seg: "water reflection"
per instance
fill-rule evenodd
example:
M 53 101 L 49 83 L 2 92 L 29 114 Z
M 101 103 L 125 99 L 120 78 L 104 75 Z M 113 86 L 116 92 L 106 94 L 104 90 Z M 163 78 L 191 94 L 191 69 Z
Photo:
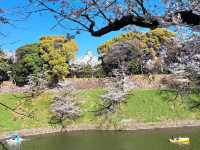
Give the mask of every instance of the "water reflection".
M 16 144 L 9 144 L 6 142 L 0 142 L 0 150 L 20 150 L 21 148 L 21 144 L 20 143 Z
M 151 130 L 133 131 L 122 131 L 118 132 L 108 131 L 87 131 L 71 132 L 54 134 L 44 135 L 30 137 L 29 136 L 30 140 L 23 142 L 21 146 L 21 150 L 199 150 L 200 144 L 200 128 L 182 128 L 178 129 Z M 190 137 L 191 141 L 190 145 L 180 145 L 171 143 L 167 140 L 172 136 L 177 137 L 181 136 L 182 137 Z
M 21 144 L 7 144 L 8 146 L 8 150 L 20 150 L 21 148 Z

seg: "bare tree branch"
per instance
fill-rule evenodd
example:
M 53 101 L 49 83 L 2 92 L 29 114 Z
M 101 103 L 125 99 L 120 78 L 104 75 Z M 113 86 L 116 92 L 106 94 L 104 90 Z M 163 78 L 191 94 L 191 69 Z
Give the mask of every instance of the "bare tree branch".
M 144 15 L 148 14 L 147 13 L 147 11 L 145 7 L 144 6 L 144 0 L 136 0 L 136 1 L 140 6 L 142 9 Z
M 153 29 L 158 27 L 159 26 L 159 22 L 155 19 L 150 20 L 146 20 L 146 19 L 142 17 L 138 17 L 130 15 L 126 16 L 125 16 L 118 20 L 118 19 L 116 20 L 112 23 L 104 27 L 99 30 L 95 31 L 94 30 L 90 30 L 91 35 L 96 36 L 101 36 L 108 33 L 112 31 L 117 31 L 124 27 L 128 26 L 129 25 L 134 25 L 142 27 L 150 28 Z
M 84 1 L 78 1 L 83 5 L 77 8 L 72 5 L 67 7 L 61 7 L 59 1 L 55 1 L 54 4 L 58 4 L 56 8 L 51 5 L 47 4 L 52 2 L 40 0 L 34 0 L 39 3 L 39 7 L 43 7 L 34 11 L 36 12 L 47 11 L 56 14 L 56 19 L 60 18 L 70 21 L 78 25 L 82 28 L 93 36 L 97 36 L 97 37 L 101 36 L 110 32 L 119 30 L 129 25 L 134 25 L 147 28 L 154 29 L 160 27 L 164 27 L 172 25 L 186 25 L 192 27 L 200 25 L 200 15 L 190 10 L 185 9 L 185 10 L 174 11 L 170 14 L 167 14 L 163 16 L 154 16 L 152 12 L 148 12 L 145 4 L 144 0 L 135 0 L 128 2 L 123 2 L 115 0 L 111 1 L 98 0 Z M 103 25 L 103 21 L 107 21 L 107 25 Z M 176 22 L 177 19 L 180 22 Z M 60 24 L 61 21 L 57 22 Z M 60 6 L 60 11 L 59 9 Z
M 96 1 L 94 0 L 92 0 L 93 2 L 96 6 L 98 10 L 98 11 L 105 19 L 106 21 L 107 19 L 108 23 L 113 23 L 111 21 L 104 13 L 100 8 L 100 7 Z
M 1 107 L 2 106 L 8 110 L 17 114 L 21 116 L 27 117 L 31 117 L 31 114 L 28 114 L 16 111 L 16 109 L 9 106 L 1 102 L 0 103 Z

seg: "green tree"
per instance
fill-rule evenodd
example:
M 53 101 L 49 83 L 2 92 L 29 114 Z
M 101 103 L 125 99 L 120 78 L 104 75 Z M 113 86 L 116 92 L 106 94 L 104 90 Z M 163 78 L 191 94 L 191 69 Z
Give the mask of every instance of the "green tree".
M 0 49 L 0 84 L 4 81 L 9 79 L 8 72 L 10 69 L 10 67 L 9 60 L 5 58 L 5 54 L 2 49 L 1 51 Z
M 55 86 L 58 82 L 60 80 L 64 79 L 68 72 L 68 65 L 69 61 L 73 59 L 75 57 L 75 53 L 78 49 L 78 47 L 74 39 L 65 39 L 64 36 L 48 36 L 46 37 L 41 37 L 40 40 L 40 50 L 41 56 L 44 62 L 45 73 L 50 86 Z
M 102 61 L 102 65 L 106 73 L 110 73 L 112 69 L 117 68 L 120 63 L 122 62 L 126 62 L 128 66 L 131 73 L 137 74 L 142 73 L 144 69 L 143 67 L 143 63 L 149 60 L 153 60 L 153 61 L 158 64 L 155 66 L 159 66 L 156 70 L 162 70 L 160 66 L 161 61 L 160 58 L 159 54 L 163 46 L 170 43 L 171 39 L 175 37 L 174 33 L 162 28 L 157 28 L 159 29 L 151 30 L 152 31 L 146 33 L 134 32 L 130 32 L 122 34 L 106 42 L 98 47 L 98 52 Z
M 42 68 L 43 62 L 39 54 L 39 45 L 37 44 L 31 44 L 20 47 L 16 50 L 16 54 L 17 62 L 13 65 L 13 69 L 12 74 L 13 72 L 13 77 L 17 85 L 21 86 L 27 84 L 28 80 L 28 77 L 31 75 L 35 75 L 40 72 Z

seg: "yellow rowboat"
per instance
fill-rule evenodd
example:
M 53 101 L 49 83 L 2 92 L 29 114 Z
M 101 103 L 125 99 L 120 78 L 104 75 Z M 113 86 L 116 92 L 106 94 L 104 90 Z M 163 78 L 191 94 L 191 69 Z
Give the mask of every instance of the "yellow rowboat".
M 190 144 L 190 139 L 187 137 L 177 137 L 179 138 L 175 138 L 169 139 L 169 142 L 179 144 Z

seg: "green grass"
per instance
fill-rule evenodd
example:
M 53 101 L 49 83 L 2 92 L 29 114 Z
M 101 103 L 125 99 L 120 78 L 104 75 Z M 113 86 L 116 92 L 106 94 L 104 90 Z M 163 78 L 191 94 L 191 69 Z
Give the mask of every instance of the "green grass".
M 136 120 L 142 122 L 157 122 L 161 121 L 179 119 L 177 120 L 190 119 L 198 119 L 200 115 L 199 110 L 193 111 L 189 110 L 189 100 L 191 97 L 195 97 L 195 95 L 186 98 L 184 103 L 182 103 L 180 98 L 177 100 L 168 102 L 168 97 L 172 98 L 176 95 L 171 92 L 165 92 L 161 93 L 159 90 L 153 89 L 138 89 L 130 92 L 130 94 L 127 98 L 126 103 L 122 104 L 119 111 L 114 114 L 111 114 L 109 119 L 110 123 L 116 123 L 124 119 L 131 119 Z M 50 114 L 48 110 L 50 104 L 54 95 L 53 93 L 46 92 L 36 98 L 26 102 L 24 105 L 20 106 L 23 110 L 30 111 L 34 110 L 34 119 L 28 118 L 23 118 L 10 111 L 6 110 L 0 105 L 0 131 L 11 131 L 26 128 L 47 127 L 49 126 L 48 122 L 50 118 Z M 76 124 L 83 123 L 100 123 L 100 120 L 105 118 L 95 116 L 93 111 L 97 109 L 98 105 L 100 102 L 100 96 L 106 91 L 102 89 L 91 89 L 89 90 L 83 90 L 78 92 L 78 96 L 79 102 L 83 111 L 81 117 L 75 122 Z M 12 107 L 24 100 L 23 94 L 0 93 L 0 101 Z M 17 110 L 20 111 L 20 109 Z
M 48 110 L 53 94 L 46 92 L 48 93 L 44 93 L 40 96 L 34 99 L 30 100 L 24 99 L 24 95 L 22 94 L 18 94 L 6 93 L 0 94 L 0 101 L 4 103 L 13 108 L 24 101 L 27 101 L 21 105 L 20 106 L 16 111 L 21 112 L 29 112 L 33 111 L 34 118 L 30 118 L 21 116 L 14 113 L 8 110 L 4 109 L 4 107 L 0 106 L 0 131 L 5 131 L 16 130 L 26 128 L 46 127 L 48 126 L 49 117 L 50 115 Z
M 156 122 L 170 120 L 177 120 L 194 119 L 198 119 L 200 116 L 199 110 L 193 111 L 189 110 L 191 96 L 192 97 L 196 97 L 197 99 L 196 95 L 191 95 L 187 97 L 186 96 L 183 103 L 179 96 L 176 100 L 173 100 L 175 96 L 175 93 L 171 92 L 161 92 L 160 90 L 152 89 L 138 89 L 130 92 L 130 95 L 126 98 L 126 103 L 121 105 L 121 109 L 116 113 L 110 115 L 111 121 L 115 122 L 119 121 L 123 119 L 131 119 L 136 120 L 142 122 Z M 82 98 L 86 98 L 86 102 L 84 103 L 82 108 L 86 110 L 86 111 L 83 116 L 79 120 L 79 122 L 92 122 L 98 122 L 98 118 L 91 112 L 87 112 L 91 110 L 96 110 L 98 103 L 99 105 L 100 99 L 100 95 L 104 93 L 106 91 L 99 89 L 95 89 L 93 90 L 86 90 L 81 92 Z
M 83 90 L 78 93 L 79 98 L 84 102 L 81 105 L 81 109 L 82 107 L 83 112 L 81 116 L 82 117 L 77 120 L 78 123 L 83 122 L 87 123 L 88 122 L 93 122 L 91 123 L 96 122 L 97 117 L 94 115 L 94 111 L 97 110 L 98 105 L 100 102 L 100 97 L 105 91 L 101 89 L 96 89 L 92 90 Z
M 195 113 L 191 112 L 187 106 L 182 103 L 180 98 L 179 98 L 175 101 L 168 101 L 168 98 L 172 99 L 176 96 L 175 95 L 169 92 L 162 93 L 158 90 L 136 90 L 130 93 L 134 94 L 130 96 L 127 99 L 127 103 L 124 109 L 125 109 L 125 116 L 131 118 L 145 122 L 152 122 L 168 120 L 179 119 L 194 119 L 196 115 Z

